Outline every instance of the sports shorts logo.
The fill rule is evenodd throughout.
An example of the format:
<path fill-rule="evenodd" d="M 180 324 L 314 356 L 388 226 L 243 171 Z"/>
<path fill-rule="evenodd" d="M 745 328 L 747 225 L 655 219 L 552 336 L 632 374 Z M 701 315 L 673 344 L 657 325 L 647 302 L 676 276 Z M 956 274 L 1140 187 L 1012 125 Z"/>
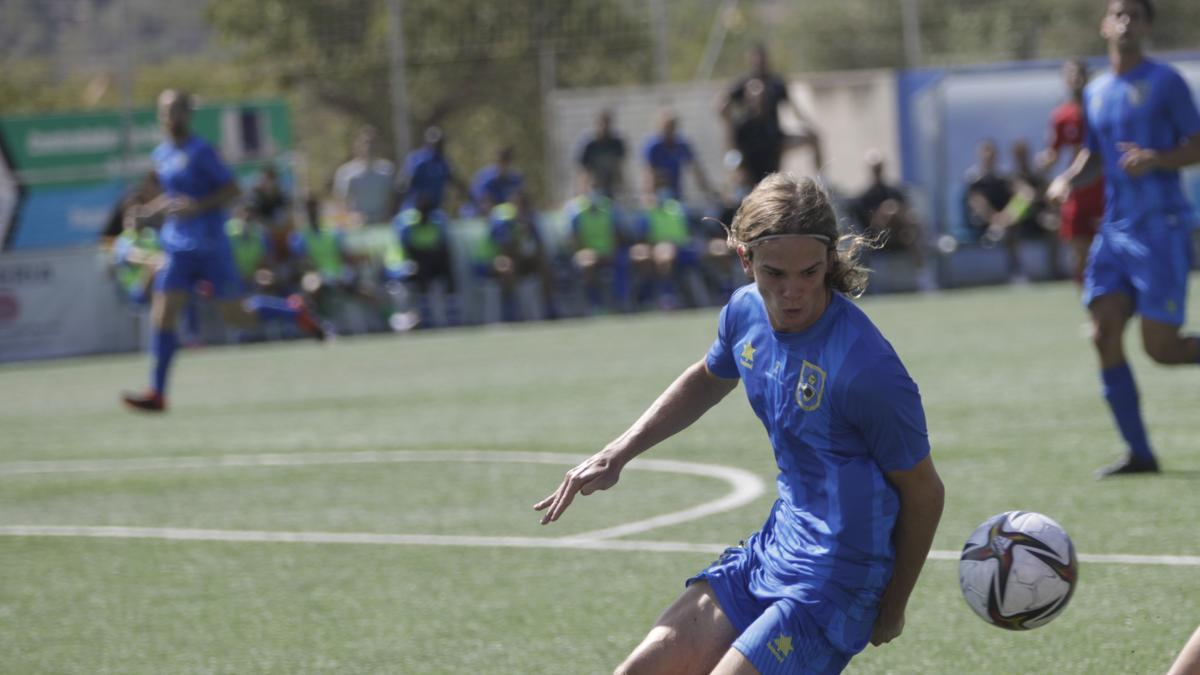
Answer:
<path fill-rule="evenodd" d="M 779 637 L 768 643 L 768 648 L 771 652 L 778 662 L 783 662 L 793 650 L 792 641 L 790 637 L 781 633 Z"/>
<path fill-rule="evenodd" d="M 796 400 L 802 410 L 809 411 L 817 410 L 821 403 L 826 377 L 826 373 L 819 367 L 805 360 L 802 364 L 795 395 Z"/>

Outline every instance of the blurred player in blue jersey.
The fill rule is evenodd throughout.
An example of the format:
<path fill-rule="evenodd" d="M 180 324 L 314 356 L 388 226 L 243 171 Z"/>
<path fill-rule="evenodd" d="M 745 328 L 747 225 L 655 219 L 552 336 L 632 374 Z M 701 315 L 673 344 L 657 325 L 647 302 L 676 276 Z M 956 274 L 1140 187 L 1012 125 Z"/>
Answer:
<path fill-rule="evenodd" d="M 568 473 L 556 491 L 533 507 L 544 511 L 543 524 L 557 520 L 576 497 L 612 487 L 629 460 L 689 426 L 743 381 L 750 404 L 767 429 L 778 470 L 778 498 L 761 529 L 694 577 L 617 672 L 807 673 L 840 671 L 868 642 L 880 646 L 901 634 L 908 600 L 928 553 L 944 502 L 944 488 L 933 464 L 919 391 L 889 343 L 848 296 L 863 292 L 867 272 L 858 264 L 861 237 L 839 239 L 837 218 L 827 194 L 812 179 L 773 174 L 761 181 L 738 208 L 728 236 L 753 284 L 737 290 L 721 314 L 716 339 L 705 358 L 688 368 L 626 432 Z"/>
<path fill-rule="evenodd" d="M 1111 71 L 1095 79 L 1085 90 L 1086 144 L 1070 167 L 1049 186 L 1049 199 L 1062 202 L 1074 188 L 1086 185 L 1103 173 L 1106 182 L 1105 211 L 1100 230 L 1090 249 L 1084 277 L 1083 301 L 1091 314 L 1104 394 L 1128 450 L 1125 457 L 1097 471 L 1097 477 L 1159 471 L 1139 410 L 1139 394 L 1123 348 L 1123 331 L 1134 314 L 1140 314 L 1143 345 L 1147 355 L 1160 364 L 1192 364 L 1200 361 L 1200 337 L 1180 335 L 1184 321 L 1188 276 L 1192 264 L 1191 239 L 1195 218 L 1181 186 L 1179 169 L 1200 162 L 1200 117 L 1186 82 L 1172 67 L 1145 57 L 1142 49 L 1155 14 L 1150 0 L 1111 0 L 1100 29 L 1108 44 Z"/>
<path fill-rule="evenodd" d="M 153 151 L 152 160 L 164 193 L 140 209 L 138 219 L 165 218 L 159 240 L 166 259 L 156 278 L 151 306 L 154 334 L 151 346 L 154 361 L 150 388 L 142 394 L 123 394 L 124 402 L 135 409 L 154 412 L 165 411 L 167 374 L 179 343 L 176 328 L 178 315 L 186 302 L 188 292 L 200 281 L 209 283 L 224 320 L 238 327 L 253 328 L 260 319 L 292 321 L 314 337 L 324 337 L 323 330 L 303 306 L 294 301 L 258 296 L 242 300 L 242 286 L 225 230 L 226 208 L 241 193 L 234 177 L 209 144 L 190 132 L 191 98 L 187 93 L 167 89 L 158 98 L 158 117 L 167 139 Z"/>

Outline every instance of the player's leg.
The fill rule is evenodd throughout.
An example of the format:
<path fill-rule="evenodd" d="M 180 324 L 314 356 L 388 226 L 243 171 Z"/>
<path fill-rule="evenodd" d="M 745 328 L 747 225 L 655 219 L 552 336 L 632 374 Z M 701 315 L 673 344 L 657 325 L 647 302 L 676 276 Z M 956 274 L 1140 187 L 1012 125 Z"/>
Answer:
<path fill-rule="evenodd" d="M 1126 456 L 1116 462 L 1097 471 L 1097 477 L 1158 470 L 1141 415 L 1139 391 L 1127 361 L 1123 345 L 1123 334 L 1135 308 L 1135 297 L 1140 306 L 1142 294 L 1135 284 L 1138 264 L 1136 258 L 1141 248 L 1122 245 L 1128 241 L 1123 238 L 1114 240 L 1100 233 L 1092 246 L 1084 276 L 1084 296 L 1093 324 L 1093 339 L 1099 358 L 1103 395 L 1110 408 L 1115 423 L 1128 448 Z"/>
<path fill-rule="evenodd" d="M 1156 362 L 1165 365 L 1195 364 L 1200 362 L 1200 337 L 1180 334 L 1180 326 L 1143 317 L 1141 328 L 1144 348 L 1147 354 Z"/>
<path fill-rule="evenodd" d="M 1145 238 L 1145 255 L 1139 256 L 1135 282 L 1139 289 L 1137 311 L 1142 317 L 1142 337 L 1145 351 L 1156 362 L 1166 365 L 1191 364 L 1200 362 L 1200 337 L 1180 335 L 1180 327 L 1184 324 L 1188 281 L 1192 265 L 1192 252 L 1191 230 L 1174 220 L 1165 219 L 1153 233 Z"/>
<path fill-rule="evenodd" d="M 150 348 L 152 357 L 151 380 L 149 388 L 141 393 L 124 393 L 121 398 L 127 405 L 138 410 L 157 412 L 165 410 L 165 396 L 169 370 L 179 346 L 179 340 L 176 327 L 180 313 L 187 302 L 187 294 L 182 291 L 165 291 L 159 290 L 154 293 L 151 300 L 151 318 L 153 329 Z"/>
<path fill-rule="evenodd" d="M 219 313 L 224 321 L 231 326 L 247 330 L 257 327 L 260 321 L 292 322 L 307 334 L 317 339 L 325 339 L 326 333 L 319 321 L 309 311 L 299 295 L 285 299 L 264 295 L 256 295 L 243 298 L 240 278 L 233 263 L 232 256 L 218 253 L 211 258 L 205 271 L 206 278 L 212 283 Z"/>
<path fill-rule="evenodd" d="M 186 255 L 170 254 L 155 279 L 153 295 L 151 299 L 151 320 L 153 331 L 151 342 L 152 367 L 150 387 L 140 394 L 124 393 L 122 399 L 126 405 L 141 411 L 160 412 L 166 409 L 165 399 L 168 374 L 179 344 L 179 338 L 176 328 L 180 314 L 187 301 L 187 293 L 197 280 L 196 261 Z"/>
<path fill-rule="evenodd" d="M 707 673 L 715 667 L 738 635 L 722 609 L 712 589 L 706 581 L 700 580 L 690 585 L 663 613 L 643 640 L 616 670 L 619 675 L 631 674 Z"/>
<path fill-rule="evenodd" d="M 1133 311 L 1133 301 L 1127 294 L 1113 293 L 1098 297 L 1089 307 L 1093 324 L 1093 339 L 1100 359 L 1103 396 L 1108 404 L 1115 423 L 1128 448 L 1127 455 L 1115 463 L 1098 469 L 1097 478 L 1118 474 L 1157 471 L 1157 464 L 1148 439 L 1140 408 L 1140 397 L 1134 376 L 1127 362 L 1123 346 L 1123 334 Z"/>
<path fill-rule="evenodd" d="M 843 671 L 851 656 L 836 649 L 826 638 L 823 628 L 808 613 L 802 604 L 788 600 L 781 600 L 772 605 L 740 635 L 711 672 L 715 675 L 770 675 L 801 672 L 810 673 L 837 673 Z"/>

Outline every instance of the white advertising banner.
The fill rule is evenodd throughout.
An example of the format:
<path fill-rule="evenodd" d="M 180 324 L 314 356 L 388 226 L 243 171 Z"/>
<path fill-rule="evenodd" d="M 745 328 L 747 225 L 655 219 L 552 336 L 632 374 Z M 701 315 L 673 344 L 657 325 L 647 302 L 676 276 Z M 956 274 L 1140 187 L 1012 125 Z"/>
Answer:
<path fill-rule="evenodd" d="M 104 254 L 93 247 L 43 252 L 0 254 L 0 362 L 133 350 L 138 348 L 136 323 L 130 307 L 121 297 L 108 271 Z"/>

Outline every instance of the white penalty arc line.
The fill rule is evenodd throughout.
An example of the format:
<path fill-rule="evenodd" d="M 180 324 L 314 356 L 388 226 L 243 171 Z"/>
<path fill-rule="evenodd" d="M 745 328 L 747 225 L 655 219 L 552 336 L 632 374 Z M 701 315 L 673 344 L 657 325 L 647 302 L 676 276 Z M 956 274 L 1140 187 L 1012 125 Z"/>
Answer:
<path fill-rule="evenodd" d="M 402 462 L 495 462 L 576 465 L 587 457 L 567 454 L 463 450 L 459 451 L 393 451 L 375 452 L 236 455 L 212 457 L 196 457 L 27 462 L 0 464 L 0 477 L 23 475 L 135 471 L 214 469 L 241 467 L 262 467 L 397 463 Z M 725 481 L 733 489 L 723 497 L 685 509 L 629 523 L 570 536 L 569 540 L 605 540 L 688 522 L 738 508 L 754 501 L 766 491 L 763 480 L 749 471 L 727 466 L 668 460 L 638 458 L 627 464 L 627 469 L 703 476 Z M 545 541 L 540 538 L 530 538 L 535 541 Z"/>
<path fill-rule="evenodd" d="M 627 468 L 713 477 L 727 481 L 734 489 L 723 498 L 688 509 L 600 530 L 559 538 L 443 535 L 216 530 L 160 527 L 46 526 L 0 526 L 0 536 L 108 538 L 235 542 L 443 546 L 562 549 L 615 551 L 721 553 L 727 545 L 662 541 L 620 541 L 613 538 L 685 522 L 745 505 L 764 493 L 763 481 L 752 473 L 732 467 L 667 460 L 636 459 Z M 25 462 L 0 464 L 0 477 L 22 475 L 161 470 L 214 469 L 236 467 L 309 466 L 339 464 L 370 464 L 418 461 L 435 462 L 497 462 L 574 465 L 585 457 L 565 454 L 474 451 L 371 451 L 346 453 L 267 454 L 196 457 Z M 1179 566 L 1200 566 L 1200 556 L 1104 554 L 1079 554 L 1079 560 L 1086 563 Z M 930 560 L 950 561 L 959 560 L 959 551 L 932 550 L 928 556 Z"/>

